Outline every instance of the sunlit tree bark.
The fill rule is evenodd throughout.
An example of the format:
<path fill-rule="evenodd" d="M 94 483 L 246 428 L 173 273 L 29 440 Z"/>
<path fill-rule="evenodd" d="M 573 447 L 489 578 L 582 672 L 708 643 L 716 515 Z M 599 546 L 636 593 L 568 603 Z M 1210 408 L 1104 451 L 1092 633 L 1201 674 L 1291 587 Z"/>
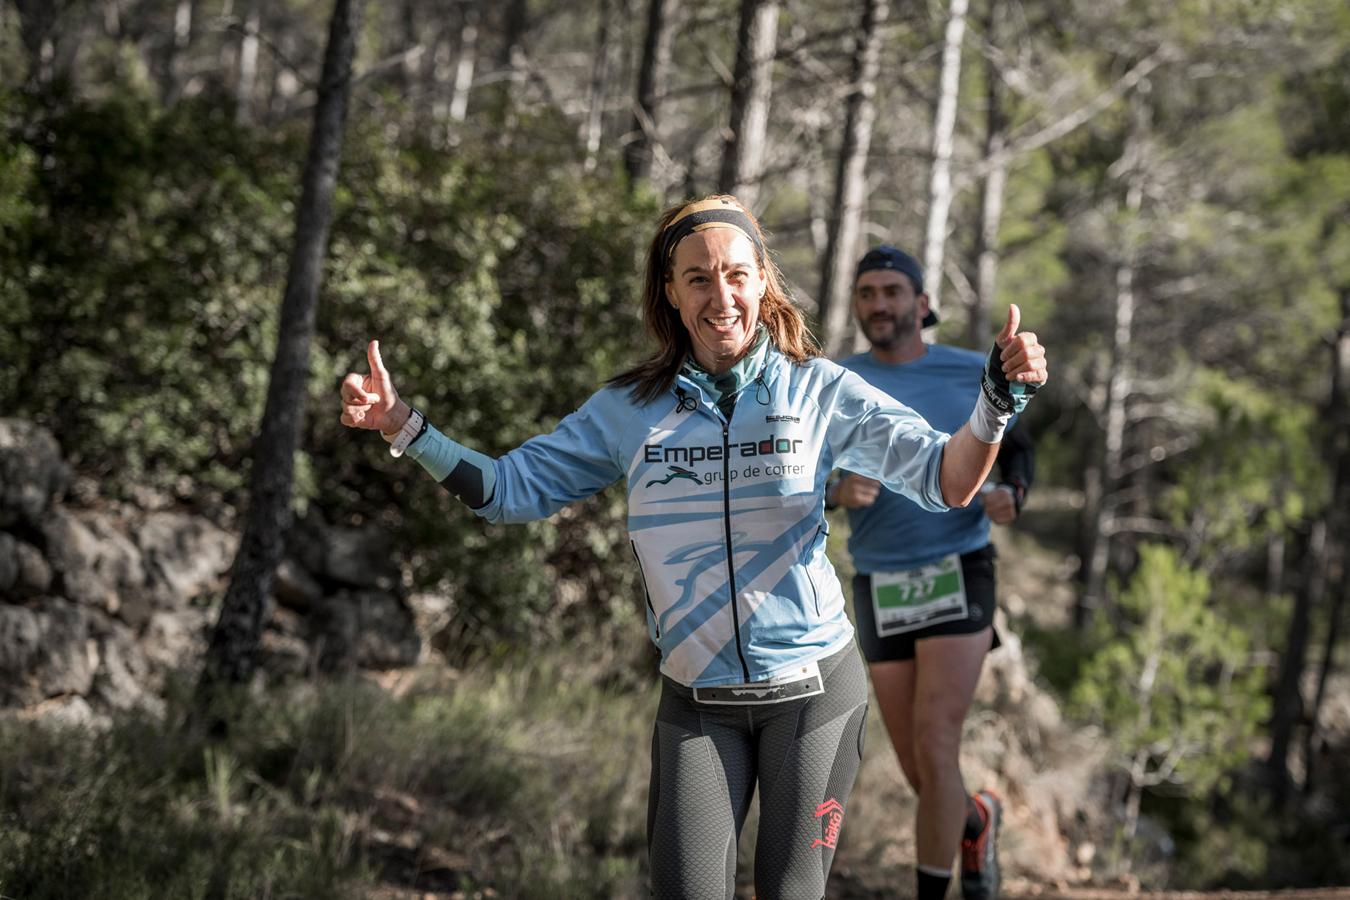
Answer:
<path fill-rule="evenodd" d="M 718 188 L 721 192 L 735 194 L 747 208 L 753 208 L 758 194 L 773 84 L 772 71 L 776 45 L 779 8 L 778 0 L 742 0 L 737 53 L 732 89 L 730 121 L 727 140 L 724 146 Z"/>
<path fill-rule="evenodd" d="M 851 67 L 851 88 L 846 102 L 843 134 L 835 178 L 835 201 L 829 215 L 826 245 L 822 258 L 818 317 L 821 327 L 821 340 L 828 354 L 837 354 L 847 331 L 853 268 L 857 254 L 866 189 L 866 168 L 875 117 L 874 97 L 879 63 L 882 26 L 889 13 L 888 0 L 864 0 L 862 18 Z"/>
<path fill-rule="evenodd" d="M 1007 141 L 1007 119 L 1003 106 L 1003 73 L 993 52 L 986 52 L 984 61 L 986 112 L 985 134 L 983 154 L 988 165 L 982 181 L 979 223 L 975 235 L 976 284 L 967 319 L 967 346 L 980 347 L 990 339 L 990 311 L 995 301 L 999 255 L 998 244 L 1008 172 L 1008 163 L 1005 153 Z M 985 41 L 994 47 L 999 46 L 998 29 L 1001 0 L 990 0 L 984 19 Z"/>
<path fill-rule="evenodd" d="M 186 56 L 193 36 L 194 0 L 176 0 L 171 38 L 166 47 L 162 76 L 161 93 L 166 105 L 172 105 L 177 102 L 185 87 L 186 75 Z"/>
<path fill-rule="evenodd" d="M 1140 218 L 1147 161 L 1147 149 L 1151 128 L 1146 81 L 1130 99 L 1131 125 L 1122 160 L 1118 162 L 1125 183 L 1121 214 L 1123 225 L 1116 264 L 1113 327 L 1102 412 L 1104 427 L 1101 463 L 1088 469 L 1088 477 L 1100 483 L 1085 485 L 1085 495 L 1095 501 L 1088 514 L 1084 585 L 1075 610 L 1075 625 L 1084 629 L 1103 603 L 1111 543 L 1117 513 L 1115 493 L 1122 476 L 1127 420 L 1126 404 L 1133 387 L 1133 339 L 1139 247 L 1143 236 Z"/>
<path fill-rule="evenodd" d="M 266 0 L 243 0 L 244 7 L 238 51 L 235 84 L 236 120 L 244 124 L 252 120 L 252 106 L 257 74 L 262 5 Z"/>
<path fill-rule="evenodd" d="M 929 189 L 929 202 L 924 251 L 925 289 L 929 296 L 931 309 L 940 311 L 942 277 L 948 217 L 952 198 L 951 163 L 960 77 L 962 44 L 964 37 L 968 0 L 952 0 L 945 35 L 936 112 L 934 121 Z"/>
<path fill-rule="evenodd" d="M 603 116 L 611 66 L 611 0 L 600 0 L 596 55 L 593 65 L 586 119 L 582 137 L 586 149 L 585 166 L 586 171 L 594 171 L 603 136 Z"/>
<path fill-rule="evenodd" d="M 646 33 L 639 68 L 639 75 L 630 140 L 625 149 L 625 165 L 631 184 L 650 177 L 653 155 L 653 145 L 659 140 L 660 96 L 666 82 L 670 64 L 673 30 L 674 4 L 669 0 L 649 0 Z"/>
<path fill-rule="evenodd" d="M 449 108 L 449 119 L 455 123 L 463 123 L 467 116 L 468 106 L 478 60 L 478 46 L 480 13 L 477 2 L 471 0 L 463 9 L 463 20 L 459 34 L 458 51 L 452 93 Z"/>

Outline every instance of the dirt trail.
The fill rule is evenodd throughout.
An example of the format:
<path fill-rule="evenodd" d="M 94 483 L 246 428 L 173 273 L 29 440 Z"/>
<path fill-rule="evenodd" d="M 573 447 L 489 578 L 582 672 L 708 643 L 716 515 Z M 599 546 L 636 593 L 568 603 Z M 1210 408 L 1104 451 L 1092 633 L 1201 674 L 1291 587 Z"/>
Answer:
<path fill-rule="evenodd" d="M 1308 889 L 1185 891 L 1146 891 L 1118 886 L 1058 886 L 1050 884 L 1039 884 L 1023 879 L 1005 881 L 1000 897 L 1004 900 L 1350 900 L 1350 887 L 1329 887 Z M 859 880 L 846 874 L 841 878 L 837 872 L 831 876 L 826 900 L 913 900 L 913 884 L 908 880 L 894 888 L 884 891 L 861 884 Z M 959 887 L 954 881 L 948 897 L 960 897 Z M 753 893 L 747 890 L 743 895 L 738 893 L 738 900 L 751 900 Z"/>
<path fill-rule="evenodd" d="M 1003 896 L 1009 900 L 1020 898 L 1035 898 L 1039 900 L 1350 900 L 1350 887 L 1342 887 L 1261 891 L 1173 891 L 1151 892 L 1086 887 L 1076 888 L 1038 887 L 1032 886 L 1013 892 L 1005 892 Z"/>
<path fill-rule="evenodd" d="M 1151 892 L 1087 887 L 1066 889 L 1051 886 L 1021 885 L 1014 891 L 1003 891 L 1002 900 L 1145 900 L 1350 900 L 1350 887 L 1261 891 L 1175 891 Z M 463 892 L 435 892 L 387 887 L 368 896 L 373 900 L 486 900 L 496 893 Z M 900 900 L 911 895 L 891 893 L 887 895 L 836 893 L 832 890 L 827 897 L 846 900 Z M 959 896 L 959 890 L 954 885 L 950 896 Z M 751 898 L 751 893 L 738 893 L 738 897 Z"/>

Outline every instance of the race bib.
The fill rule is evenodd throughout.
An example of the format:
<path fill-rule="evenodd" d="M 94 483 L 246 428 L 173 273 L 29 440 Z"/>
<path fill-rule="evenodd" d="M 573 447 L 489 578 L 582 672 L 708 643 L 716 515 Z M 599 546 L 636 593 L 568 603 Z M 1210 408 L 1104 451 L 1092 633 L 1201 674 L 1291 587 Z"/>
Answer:
<path fill-rule="evenodd" d="M 871 574 L 872 598 L 877 635 L 883 637 L 908 632 L 951 621 L 967 619 L 969 612 L 960 558 L 958 554 L 953 554 L 937 562 L 902 572 Z"/>

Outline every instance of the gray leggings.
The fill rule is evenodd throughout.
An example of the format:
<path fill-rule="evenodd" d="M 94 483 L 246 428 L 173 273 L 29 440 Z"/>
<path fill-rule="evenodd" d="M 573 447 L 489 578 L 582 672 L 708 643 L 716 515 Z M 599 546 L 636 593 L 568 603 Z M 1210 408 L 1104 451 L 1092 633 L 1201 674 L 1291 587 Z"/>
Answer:
<path fill-rule="evenodd" d="M 825 692 L 810 697 L 757 706 L 717 706 L 694 702 L 691 689 L 664 678 L 653 739 L 653 759 L 648 812 L 648 834 L 653 897 L 698 900 L 734 897 L 737 841 L 757 782 L 760 790 L 760 816 L 755 858 L 755 889 L 758 900 L 818 900 L 823 897 L 848 798 L 860 764 L 867 706 L 866 676 L 856 648 L 853 644 L 819 662 Z"/>

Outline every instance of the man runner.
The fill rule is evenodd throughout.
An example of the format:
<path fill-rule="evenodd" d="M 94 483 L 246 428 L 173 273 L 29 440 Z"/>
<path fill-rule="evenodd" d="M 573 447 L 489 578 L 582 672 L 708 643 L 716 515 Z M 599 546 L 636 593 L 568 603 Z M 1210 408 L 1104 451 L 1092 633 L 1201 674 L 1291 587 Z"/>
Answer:
<path fill-rule="evenodd" d="M 918 899 L 939 900 L 947 890 L 958 845 L 962 851 L 961 881 L 964 900 L 990 900 L 998 895 L 999 871 L 995 842 L 1001 819 L 1000 801 L 991 791 L 966 792 L 958 764 L 961 732 L 986 653 L 1000 644 L 992 625 L 995 605 L 994 548 L 989 540 L 989 522 L 1008 524 L 1016 518 L 1033 476 L 1034 451 L 1023 427 L 1012 426 L 1004 436 L 998 459 L 1002 482 L 985 488 L 978 505 L 934 513 L 860 475 L 845 473 L 827 488 L 827 507 L 846 506 L 852 531 L 848 544 L 857 571 L 852 588 L 858 639 L 867 662 L 882 715 L 903 772 L 919 797 L 916 827 Z M 921 329 L 938 323 L 923 289 L 923 271 L 914 256 L 884 244 L 868 252 L 858 264 L 854 292 L 855 312 L 871 350 L 840 362 L 941 429 L 959 428 L 980 392 L 980 375 L 988 365 L 984 354 L 922 341 Z M 1016 326 L 1016 313 L 1011 311 L 1005 333 Z"/>

